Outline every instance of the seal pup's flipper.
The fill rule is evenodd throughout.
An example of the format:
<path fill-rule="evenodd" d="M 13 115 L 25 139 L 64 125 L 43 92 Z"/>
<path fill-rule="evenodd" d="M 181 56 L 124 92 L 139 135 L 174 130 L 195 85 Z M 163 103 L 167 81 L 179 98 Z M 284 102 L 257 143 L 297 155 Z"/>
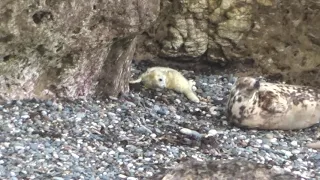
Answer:
<path fill-rule="evenodd" d="M 191 90 L 190 91 L 184 92 L 185 96 L 190 100 L 194 102 L 199 103 L 200 101 L 196 94 Z"/>
<path fill-rule="evenodd" d="M 128 82 L 131 84 L 139 83 L 143 80 L 140 78 L 138 78 L 138 79 L 130 81 Z"/>

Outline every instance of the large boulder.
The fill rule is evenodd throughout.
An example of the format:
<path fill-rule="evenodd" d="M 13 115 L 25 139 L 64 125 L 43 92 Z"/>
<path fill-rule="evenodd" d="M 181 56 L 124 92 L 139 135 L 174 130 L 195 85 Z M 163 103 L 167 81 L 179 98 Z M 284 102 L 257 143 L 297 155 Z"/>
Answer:
<path fill-rule="evenodd" d="M 60 97 L 73 98 L 95 94 L 100 95 L 113 96 L 123 91 L 128 91 L 128 82 L 130 75 L 130 64 L 134 54 L 136 43 L 136 35 L 145 30 L 156 20 L 160 7 L 160 0 L 120 0 L 116 1 L 108 0 L 31 0 L 1 0 L 0 5 L 0 98 L 5 99 L 16 99 L 36 97 L 42 98 L 56 96 Z"/>
<path fill-rule="evenodd" d="M 277 79 L 283 79 L 290 83 L 316 86 L 320 87 L 320 78 L 320 5 L 318 0 L 307 0 L 303 1 L 297 0 L 286 1 L 264 0 L 201 0 L 197 1 L 191 0 L 162 0 L 161 13 L 156 24 L 142 36 L 143 40 L 139 45 L 140 53 L 137 53 L 136 58 L 139 59 L 150 58 L 151 56 L 182 61 L 193 61 L 202 60 L 216 64 L 227 65 L 232 65 L 226 67 L 235 67 L 240 75 L 262 74 L 266 74 Z M 145 57 L 141 54 L 147 52 Z"/>

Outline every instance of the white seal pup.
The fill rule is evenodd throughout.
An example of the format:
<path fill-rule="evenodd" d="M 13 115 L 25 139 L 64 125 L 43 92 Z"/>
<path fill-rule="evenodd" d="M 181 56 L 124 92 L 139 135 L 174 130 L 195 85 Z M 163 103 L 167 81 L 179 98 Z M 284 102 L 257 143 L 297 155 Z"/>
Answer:
<path fill-rule="evenodd" d="M 319 122 L 320 118 L 320 99 L 319 90 L 312 87 L 273 83 L 263 82 L 251 77 L 239 77 L 230 93 L 227 105 L 227 112 L 228 120 L 233 124 L 241 127 L 272 130 L 273 129 L 284 130 L 303 129 L 311 126 Z"/>
<path fill-rule="evenodd" d="M 179 93 L 183 93 L 188 99 L 194 102 L 199 103 L 200 101 L 193 89 L 193 86 L 195 86 L 195 82 L 192 80 L 188 80 L 178 71 L 174 69 L 167 67 L 160 67 L 156 66 L 156 67 L 149 68 L 143 73 L 138 77 L 138 79 L 128 82 L 131 83 L 138 83 L 142 82 L 145 87 L 148 88 L 165 88 L 173 90 Z"/>

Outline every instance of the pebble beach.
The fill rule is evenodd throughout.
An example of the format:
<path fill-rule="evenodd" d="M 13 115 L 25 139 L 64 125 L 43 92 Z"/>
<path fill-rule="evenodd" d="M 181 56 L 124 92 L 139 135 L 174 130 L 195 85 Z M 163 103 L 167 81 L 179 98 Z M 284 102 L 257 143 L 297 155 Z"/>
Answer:
<path fill-rule="evenodd" d="M 240 157 L 252 161 L 264 164 L 275 170 L 284 171 L 297 175 L 302 179 L 320 179 L 320 151 L 306 147 L 307 143 L 315 141 L 318 137 L 319 124 L 303 130 L 288 131 L 272 130 L 274 131 L 241 129 L 228 124 L 224 110 L 229 92 L 236 79 L 232 74 L 220 75 L 213 75 L 195 74 L 191 71 L 182 71 L 185 77 L 195 79 L 197 90 L 197 95 L 201 97 L 201 103 L 194 103 L 188 100 L 184 95 L 176 93 L 170 90 L 149 90 L 141 88 L 132 88 L 129 93 L 106 99 L 81 99 L 72 101 L 64 100 L 48 100 L 44 101 L 35 99 L 17 100 L 10 101 L 0 105 L 0 179 L 10 179 L 14 180 L 27 179 L 52 179 L 57 180 L 86 179 L 95 180 L 124 179 L 129 180 L 148 179 L 159 172 L 162 167 L 174 166 L 180 158 L 191 157 L 204 160 L 232 159 Z M 147 67 L 133 67 L 132 72 L 137 75 L 142 73 Z"/>

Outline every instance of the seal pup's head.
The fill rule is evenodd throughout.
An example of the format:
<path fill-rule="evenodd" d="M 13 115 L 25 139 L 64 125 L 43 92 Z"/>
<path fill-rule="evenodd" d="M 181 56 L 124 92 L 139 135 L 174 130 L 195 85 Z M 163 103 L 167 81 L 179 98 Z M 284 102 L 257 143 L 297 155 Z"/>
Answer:
<path fill-rule="evenodd" d="M 166 83 L 167 79 L 166 78 L 166 74 L 163 72 L 155 70 L 152 71 L 148 72 L 147 76 L 145 76 L 144 80 L 143 78 L 143 82 L 146 86 L 150 87 L 165 88 L 166 88 Z"/>

